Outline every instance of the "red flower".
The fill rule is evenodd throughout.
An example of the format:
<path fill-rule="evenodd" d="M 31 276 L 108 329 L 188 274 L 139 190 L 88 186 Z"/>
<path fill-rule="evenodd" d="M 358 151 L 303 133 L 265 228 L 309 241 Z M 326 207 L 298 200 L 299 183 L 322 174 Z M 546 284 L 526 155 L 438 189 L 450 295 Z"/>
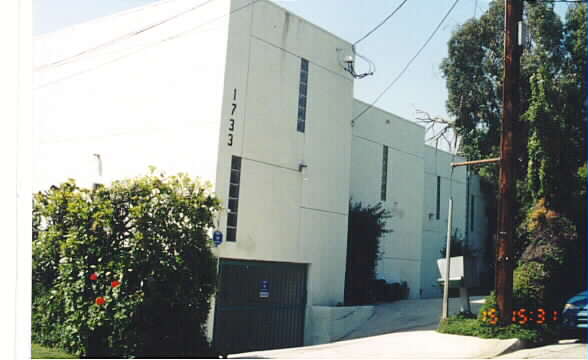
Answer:
<path fill-rule="evenodd" d="M 92 273 L 89 277 L 89 279 L 94 281 L 98 279 L 98 274 L 96 273 Z"/>
<path fill-rule="evenodd" d="M 121 285 L 121 282 L 119 281 L 112 281 L 111 284 L 112 287 L 115 288 Z"/>
<path fill-rule="evenodd" d="M 104 305 L 106 303 L 106 299 L 103 297 L 98 297 L 96 300 L 96 304 L 99 305 Z"/>

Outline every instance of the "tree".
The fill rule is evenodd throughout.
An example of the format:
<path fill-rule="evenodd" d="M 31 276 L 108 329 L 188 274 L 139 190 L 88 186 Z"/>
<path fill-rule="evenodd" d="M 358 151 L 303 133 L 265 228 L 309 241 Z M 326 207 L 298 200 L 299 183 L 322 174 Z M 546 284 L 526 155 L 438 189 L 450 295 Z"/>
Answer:
<path fill-rule="evenodd" d="M 547 208 L 573 220 L 582 248 L 585 237 L 585 219 L 578 214 L 585 214 L 586 202 L 581 202 L 579 171 L 586 163 L 586 64 L 586 4 L 570 5 L 564 23 L 555 12 L 552 4 L 541 2 L 525 2 L 524 18 L 528 25 L 532 39 L 523 53 L 521 59 L 520 93 L 521 117 L 514 129 L 516 144 L 514 151 L 516 158 L 517 198 L 515 223 L 522 224 L 530 210 L 541 200 Z M 462 140 L 460 149 L 470 160 L 499 157 L 499 149 L 502 101 L 504 2 L 494 0 L 489 3 L 489 8 L 480 18 L 467 21 L 453 34 L 448 44 L 448 57 L 443 60 L 441 67 L 448 89 L 447 111 L 455 119 L 453 127 Z M 498 177 L 498 167 L 489 166 L 473 169 L 491 183 L 496 184 Z M 518 246 L 523 247 L 529 242 L 519 234 Z"/>

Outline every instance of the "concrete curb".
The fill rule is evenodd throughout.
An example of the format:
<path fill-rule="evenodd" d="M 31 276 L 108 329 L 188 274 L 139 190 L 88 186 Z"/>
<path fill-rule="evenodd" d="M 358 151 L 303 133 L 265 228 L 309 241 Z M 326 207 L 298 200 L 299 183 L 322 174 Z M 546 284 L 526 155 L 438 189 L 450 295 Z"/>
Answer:
<path fill-rule="evenodd" d="M 526 344 L 523 340 L 517 339 L 512 339 L 512 343 L 505 348 L 490 356 L 485 357 L 488 358 L 493 358 L 507 354 L 516 351 L 526 348 Z"/>

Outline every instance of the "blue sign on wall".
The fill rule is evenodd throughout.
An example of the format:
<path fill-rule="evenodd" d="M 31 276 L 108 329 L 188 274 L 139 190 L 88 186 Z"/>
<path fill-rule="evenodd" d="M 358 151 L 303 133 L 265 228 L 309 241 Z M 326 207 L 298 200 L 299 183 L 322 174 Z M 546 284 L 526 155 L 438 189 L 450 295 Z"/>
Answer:
<path fill-rule="evenodd" d="M 269 281 L 267 280 L 261 280 L 260 283 L 259 297 L 262 298 L 268 298 L 269 296 Z"/>
<path fill-rule="evenodd" d="M 221 244 L 223 240 L 223 236 L 222 232 L 218 231 L 214 231 L 213 236 L 213 241 L 217 247 Z"/>

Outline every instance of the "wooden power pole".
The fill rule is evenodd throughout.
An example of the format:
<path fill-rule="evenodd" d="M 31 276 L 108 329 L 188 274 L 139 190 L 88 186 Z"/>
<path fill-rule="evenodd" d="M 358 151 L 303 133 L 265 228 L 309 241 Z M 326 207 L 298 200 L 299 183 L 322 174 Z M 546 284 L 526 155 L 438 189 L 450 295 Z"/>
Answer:
<path fill-rule="evenodd" d="M 520 63 L 521 47 L 518 43 L 518 23 L 522 20 L 523 0 L 505 0 L 504 71 L 502 128 L 500 146 L 500 162 L 497 235 L 497 251 L 495 285 L 499 315 L 501 325 L 511 324 L 513 281 L 513 265 L 512 250 L 514 226 L 513 221 L 514 215 L 515 184 L 515 162 L 513 129 L 518 121 L 520 109 L 519 92 Z"/>

